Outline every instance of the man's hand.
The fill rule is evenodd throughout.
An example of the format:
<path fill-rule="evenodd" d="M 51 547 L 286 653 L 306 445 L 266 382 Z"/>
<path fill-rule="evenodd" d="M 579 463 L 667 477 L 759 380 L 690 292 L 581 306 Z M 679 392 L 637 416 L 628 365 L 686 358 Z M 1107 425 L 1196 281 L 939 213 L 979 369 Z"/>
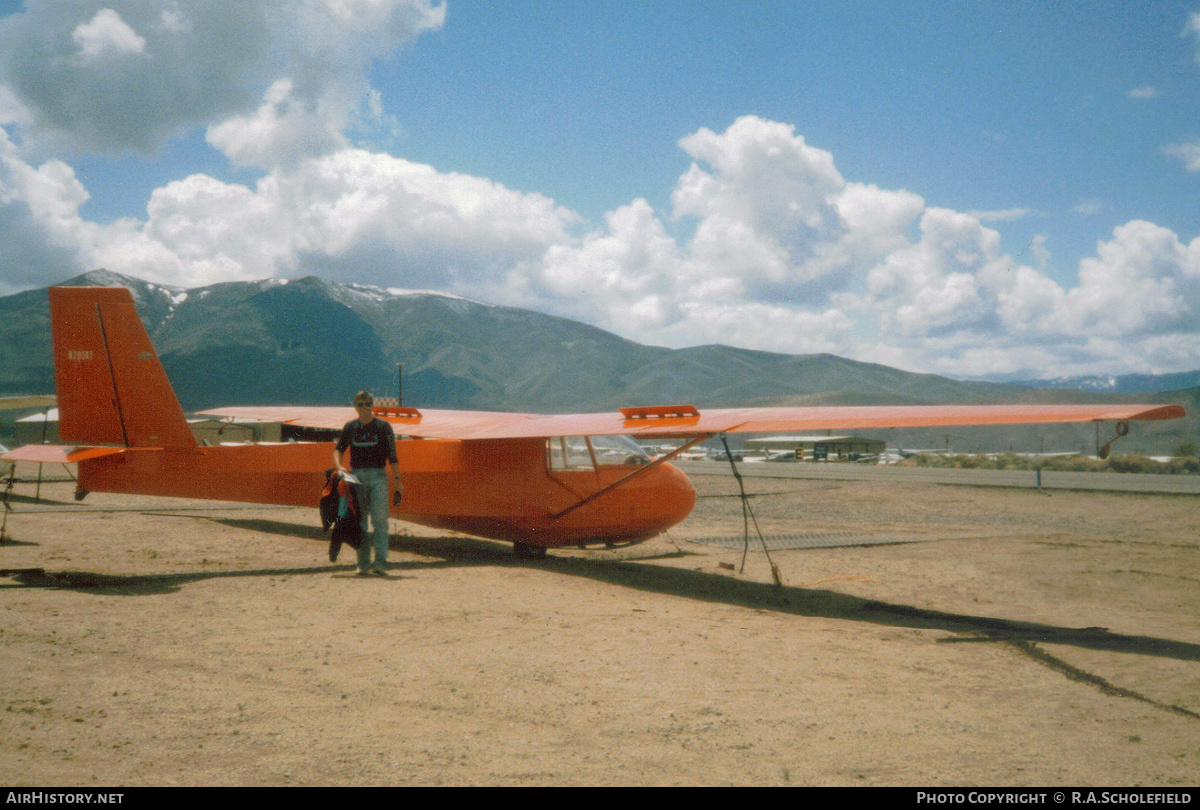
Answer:
<path fill-rule="evenodd" d="M 400 504 L 402 496 L 402 489 L 398 488 L 394 490 L 393 499 L 393 505 L 397 505 Z"/>

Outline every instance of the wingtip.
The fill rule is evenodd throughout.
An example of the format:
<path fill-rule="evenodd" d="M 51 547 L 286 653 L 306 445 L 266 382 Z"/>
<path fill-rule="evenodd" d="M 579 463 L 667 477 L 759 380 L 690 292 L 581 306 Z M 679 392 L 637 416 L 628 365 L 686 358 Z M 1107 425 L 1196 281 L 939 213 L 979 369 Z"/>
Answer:
<path fill-rule="evenodd" d="M 1145 419 L 1172 419 L 1185 417 L 1187 414 L 1186 409 L 1177 404 L 1173 404 L 1155 409 L 1150 412 L 1152 415 L 1138 417 Z"/>

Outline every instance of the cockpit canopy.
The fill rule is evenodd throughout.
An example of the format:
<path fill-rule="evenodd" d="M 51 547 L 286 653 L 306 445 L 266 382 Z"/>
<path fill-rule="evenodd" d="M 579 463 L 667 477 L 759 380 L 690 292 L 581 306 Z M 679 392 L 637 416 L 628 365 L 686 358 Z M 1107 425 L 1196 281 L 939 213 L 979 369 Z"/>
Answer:
<path fill-rule="evenodd" d="M 552 437 L 547 440 L 547 466 L 550 471 L 579 470 L 589 471 L 601 466 L 630 466 L 650 463 L 650 459 L 642 448 L 628 436 L 616 435 L 584 436 Z"/>

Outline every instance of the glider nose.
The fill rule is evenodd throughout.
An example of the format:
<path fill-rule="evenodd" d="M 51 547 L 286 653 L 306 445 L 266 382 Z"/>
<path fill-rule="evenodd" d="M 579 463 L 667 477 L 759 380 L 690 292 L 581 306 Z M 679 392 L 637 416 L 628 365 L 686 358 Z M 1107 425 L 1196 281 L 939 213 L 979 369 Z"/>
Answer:
<path fill-rule="evenodd" d="M 695 505 L 696 497 L 695 489 L 686 474 L 670 464 L 664 464 L 661 471 L 662 482 L 654 504 L 656 522 L 655 533 L 662 532 L 683 521 L 690 513 Z"/>

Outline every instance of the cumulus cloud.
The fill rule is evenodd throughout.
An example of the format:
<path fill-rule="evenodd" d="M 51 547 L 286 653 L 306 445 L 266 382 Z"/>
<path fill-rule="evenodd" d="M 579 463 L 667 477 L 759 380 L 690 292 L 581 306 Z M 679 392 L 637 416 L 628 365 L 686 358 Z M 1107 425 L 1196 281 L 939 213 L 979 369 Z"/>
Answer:
<path fill-rule="evenodd" d="M 21 222 L 26 237 L 0 249 L 30 257 L 30 268 L 65 261 L 78 269 L 100 266 L 177 285 L 313 273 L 349 281 L 444 290 L 582 319 L 643 341 L 671 345 L 719 342 L 785 352 L 829 352 L 910 368 L 974 374 L 1052 367 L 1064 373 L 1140 367 L 1150 358 L 1161 368 L 1182 368 L 1194 359 L 1200 323 L 1200 238 L 1185 246 L 1170 230 L 1139 220 L 1119 227 L 1080 268 L 1078 285 L 1066 289 L 1038 269 L 1048 260 L 1042 237 L 1033 239 L 1031 255 L 1037 268 L 1004 252 L 999 234 L 974 214 L 929 205 L 917 194 L 843 180 L 830 157 L 781 124 L 747 117 L 719 134 L 705 129 L 682 141 L 696 161 L 676 183 L 671 218 L 695 224 L 690 240 L 679 242 L 650 204 L 640 198 L 607 214 L 602 224 L 580 233 L 581 218 L 543 195 L 510 189 L 486 178 L 440 172 L 433 167 L 345 145 L 274 168 L 252 187 L 195 174 L 154 191 L 144 221 L 89 223 L 77 213 L 88 195 L 63 162 L 24 163 L 6 138 L 0 217 Z M 755 183 L 770 181 L 760 196 Z"/>
<path fill-rule="evenodd" d="M 24 12 L 0 19 L 0 80 L 20 102 L 28 116 L 21 128 L 28 141 L 88 149 L 148 151 L 186 125 L 233 113 L 253 97 L 254 85 L 262 79 L 262 56 L 268 41 L 265 19 L 258 5 L 194 1 L 167 18 L 157 5 L 132 2 L 47 2 L 30 2 Z"/>
<path fill-rule="evenodd" d="M 258 108 L 208 127 L 208 141 L 238 164 L 266 167 L 294 163 L 298 157 L 326 153 L 346 144 L 346 128 L 367 118 L 379 122 L 384 120 L 377 95 L 367 84 L 367 70 L 372 59 L 382 57 L 424 31 L 442 26 L 445 7 L 424 0 L 313 0 L 298 4 L 284 0 L 283 9 L 291 19 L 279 29 L 280 76 L 266 91 Z M 371 110 L 373 115 L 358 115 L 361 109 Z"/>
<path fill-rule="evenodd" d="M 0 294 L 8 294 L 37 284 L 45 279 L 60 277 L 64 269 L 82 269 L 85 259 L 79 242 L 64 223 L 88 196 L 69 166 L 59 161 L 49 162 L 39 169 L 23 161 L 4 130 L 0 130 L 0 266 L 5 271 L 0 282 Z"/>
<path fill-rule="evenodd" d="M 268 88 L 260 107 L 252 113 L 232 117 L 207 129 L 207 141 L 239 165 L 267 167 L 292 164 L 307 155 L 325 153 L 346 144 L 342 131 L 344 122 L 339 115 L 332 115 L 317 101 L 296 96 L 291 79 L 280 79 Z"/>
<path fill-rule="evenodd" d="M 544 290 L 566 302 L 574 301 L 584 305 L 585 310 L 594 308 L 618 313 L 626 331 L 656 330 L 678 319 L 677 301 L 680 287 L 686 285 L 689 275 L 680 250 L 646 201 L 639 199 L 608 214 L 605 230 L 590 233 L 580 243 L 560 242 L 549 247 L 534 279 Z"/>
<path fill-rule="evenodd" d="M 553 245 L 540 266 L 520 276 L 527 299 L 636 337 L 674 345 L 718 341 L 784 351 L 826 351 L 950 373 L 988 373 L 1053 367 L 1074 371 L 1140 367 L 1143 351 L 1167 368 L 1181 368 L 1187 351 L 1199 349 L 1197 314 L 1200 239 L 1185 247 L 1171 231 L 1142 221 L 1120 226 L 1080 268 L 1079 285 L 1066 289 L 1039 269 L 1050 259 L 1042 236 L 1033 237 L 1025 264 L 1003 250 L 999 233 L 987 226 L 979 214 L 928 206 L 918 195 L 842 180 L 828 153 L 813 148 L 786 126 L 746 117 L 719 135 L 706 129 L 680 143 L 697 162 L 678 180 L 672 216 L 696 221 L 694 236 L 684 245 L 668 236 L 657 214 L 642 200 L 610 214 L 603 227 L 577 241 Z M 752 178 L 761 178 L 766 187 L 760 196 Z"/>
<path fill-rule="evenodd" d="M 90 264 L 177 285 L 189 286 L 278 275 L 292 277 L 314 273 L 341 280 L 422 287 L 490 291 L 513 269 L 540 262 L 550 246 L 567 242 L 577 216 L 542 195 L 521 193 L 483 178 L 437 172 L 433 168 L 382 154 L 347 148 L 269 174 L 252 187 L 196 174 L 153 191 L 144 223 L 127 220 L 102 226 L 84 221 L 77 213 L 83 198 L 56 197 L 63 232 L 82 249 Z"/>
<path fill-rule="evenodd" d="M 294 128 L 300 111 L 318 120 L 320 130 L 339 132 L 368 89 L 366 75 L 370 61 L 444 22 L 444 8 L 427 0 L 268 0 L 252 3 L 232 3 L 221 0 L 177 0 L 163 4 L 126 0 L 29 0 L 23 12 L 0 19 L 0 86 L 21 105 L 22 119 L 9 114 L 0 124 L 20 124 L 26 140 L 48 152 L 58 145 L 88 149 L 149 151 L 185 127 L 218 125 L 227 119 L 240 119 L 260 133 L 268 122 L 266 114 L 256 115 L 256 107 L 278 103 L 278 81 L 288 80 L 291 106 L 275 120 L 284 128 Z M 245 133 L 239 138 L 227 124 L 222 141 L 233 144 L 239 159 L 249 159 Z M 295 147 L 295 141 L 280 136 L 275 143 Z M 338 142 L 326 137 L 319 146 Z"/>
<path fill-rule="evenodd" d="M 714 343 L 724 343 L 786 353 L 830 353 L 847 354 L 846 347 L 854 325 L 853 319 L 836 309 L 811 312 L 784 305 L 762 303 L 697 299 L 685 303 L 682 307 L 685 316 L 661 333 L 671 345 L 684 346 Z"/>
<path fill-rule="evenodd" d="M 104 8 L 97 12 L 91 21 L 79 25 L 72 33 L 72 39 L 79 47 L 80 55 L 89 59 L 112 55 L 138 54 L 144 52 L 146 40 L 129 27 L 115 10 Z"/>
<path fill-rule="evenodd" d="M 1145 221 L 1133 221 L 1115 229 L 1112 239 L 1099 245 L 1097 257 L 1085 258 L 1080 264 L 1080 284 L 1064 296 L 1057 317 L 1062 318 L 1062 328 L 1068 331 L 1108 338 L 1126 337 L 1135 339 L 1143 336 L 1185 332 L 1200 335 L 1200 242 L 1195 240 L 1190 247 L 1183 245 L 1172 231 Z"/>
<path fill-rule="evenodd" d="M 1182 161 L 1186 170 L 1193 173 L 1200 172 L 1200 138 L 1188 142 L 1163 146 L 1163 152 L 1168 156 Z"/>
<path fill-rule="evenodd" d="M 813 249 L 835 233 L 841 220 L 834 199 L 846 186 L 829 152 L 809 146 L 790 126 L 745 115 L 719 135 L 706 128 L 682 139 L 679 144 L 695 161 L 680 180 L 672 196 L 675 217 L 693 217 L 700 221 L 690 247 L 698 262 L 707 266 L 708 275 L 737 275 L 750 293 L 774 294 L 826 276 L 835 269 Z"/>

